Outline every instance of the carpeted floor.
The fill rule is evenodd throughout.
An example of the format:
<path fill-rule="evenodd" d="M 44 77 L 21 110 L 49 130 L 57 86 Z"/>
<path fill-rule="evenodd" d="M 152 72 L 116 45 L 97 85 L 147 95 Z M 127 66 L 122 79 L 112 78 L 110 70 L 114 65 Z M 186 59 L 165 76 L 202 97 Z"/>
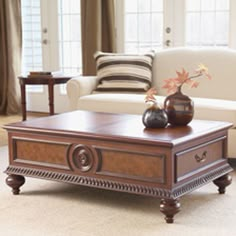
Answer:
<path fill-rule="evenodd" d="M 19 113 L 19 115 L 8 115 L 10 116 L 4 115 L 0 115 L 0 147 L 3 146 L 7 145 L 8 142 L 7 133 L 5 129 L 3 129 L 3 125 L 10 123 L 12 123 L 22 121 L 22 117 Z M 28 111 L 27 118 L 27 119 L 31 119 L 39 117 L 45 116 L 49 115 L 47 113 L 29 112 Z"/>
<path fill-rule="evenodd" d="M 0 147 L 3 146 L 7 145 L 8 141 L 7 138 L 7 134 L 6 130 L 2 128 L 3 125 L 9 123 L 11 123 L 21 121 L 22 117 L 20 115 L 16 115 L 8 116 L 0 115 Z"/>
<path fill-rule="evenodd" d="M 230 236 L 236 234 L 236 172 L 233 173 L 233 183 L 228 187 L 225 195 L 218 195 L 216 186 L 211 183 L 194 192 L 181 198 L 182 210 L 176 215 L 174 224 L 165 224 L 164 217 L 159 210 L 159 200 L 153 198 L 96 189 L 31 178 L 26 178 L 26 182 L 21 189 L 21 194 L 17 196 L 11 195 L 11 190 L 5 183 L 6 176 L 3 172 L 6 168 L 8 164 L 8 158 L 7 147 L 0 147 L 0 229 L 1 235 L 8 236 L 91 236 L 150 236 L 154 235 L 167 236 L 206 236 Z"/>

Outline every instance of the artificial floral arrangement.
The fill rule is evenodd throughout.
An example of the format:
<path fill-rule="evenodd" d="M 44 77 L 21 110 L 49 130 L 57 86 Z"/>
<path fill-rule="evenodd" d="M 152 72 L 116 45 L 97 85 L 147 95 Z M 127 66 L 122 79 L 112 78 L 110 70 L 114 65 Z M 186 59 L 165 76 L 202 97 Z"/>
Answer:
<path fill-rule="evenodd" d="M 181 70 L 183 71 L 176 71 L 177 77 L 165 79 L 164 81 L 165 83 L 163 87 L 162 85 L 162 88 L 167 89 L 167 93 L 173 93 L 175 92 L 185 84 L 186 84 L 192 88 L 197 88 L 199 84 L 199 82 L 194 80 L 195 79 L 202 76 L 210 80 L 212 79 L 211 75 L 208 73 L 208 69 L 205 65 L 201 64 L 199 64 L 198 68 L 195 70 L 195 74 L 189 76 L 189 72 L 185 72 L 187 71 L 184 69 Z M 155 87 L 154 89 L 153 87 L 149 89 L 146 94 L 145 101 L 147 103 L 157 105 L 157 101 L 156 100 L 155 95 L 157 95 L 157 91 Z"/>
<path fill-rule="evenodd" d="M 147 108 L 143 114 L 142 118 L 143 124 L 144 124 L 146 128 L 164 128 L 168 123 L 168 118 L 166 113 L 163 108 L 160 107 L 160 105 L 158 105 L 156 100 L 155 95 L 157 95 L 157 90 L 154 88 L 150 88 L 147 92 L 145 98 L 145 102 L 149 104 L 150 105 L 149 108 Z"/>
<path fill-rule="evenodd" d="M 152 105 L 158 106 L 157 105 L 157 103 L 155 95 L 157 95 L 157 91 L 156 88 L 153 87 L 149 89 L 146 94 L 145 99 L 145 103 Z"/>
<path fill-rule="evenodd" d="M 194 112 L 193 102 L 188 96 L 181 94 L 181 89 L 184 84 L 187 84 L 190 88 L 194 88 L 198 87 L 199 83 L 200 82 L 193 80 L 199 77 L 204 77 L 211 80 L 211 76 L 208 72 L 208 68 L 201 63 L 195 71 L 194 74 L 190 76 L 188 72 L 184 69 L 181 71 L 176 71 L 177 77 L 165 79 L 164 81 L 165 85 L 161 88 L 167 89 L 167 93 L 174 93 L 171 95 L 166 97 L 164 104 L 164 109 L 157 103 L 155 95 L 157 95 L 157 91 L 155 88 L 151 88 L 146 92 L 145 102 L 151 105 L 145 112 L 143 116 L 143 122 L 146 127 L 165 127 L 167 123 L 166 120 L 166 115 L 168 118 L 168 122 L 172 125 L 186 125 L 192 120 Z M 179 106 L 175 106 L 176 103 Z"/>
<path fill-rule="evenodd" d="M 191 89 L 192 88 L 197 88 L 199 84 L 199 82 L 194 80 L 195 79 L 202 76 L 208 79 L 211 79 L 211 75 L 208 73 L 208 69 L 205 65 L 201 64 L 200 63 L 197 69 L 196 69 L 194 74 L 190 76 L 189 77 L 189 72 L 186 72 L 185 69 L 182 69 L 182 71 L 176 71 L 177 77 L 173 78 L 169 78 L 164 80 L 165 83 L 163 87 L 161 88 L 167 89 L 167 93 L 173 93 L 175 92 L 185 84 L 189 85 Z"/>

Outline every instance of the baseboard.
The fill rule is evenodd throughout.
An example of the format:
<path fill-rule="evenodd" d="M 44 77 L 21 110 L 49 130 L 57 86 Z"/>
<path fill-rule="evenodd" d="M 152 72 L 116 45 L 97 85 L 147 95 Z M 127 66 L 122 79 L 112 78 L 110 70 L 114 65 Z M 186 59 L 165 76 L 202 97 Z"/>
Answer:
<path fill-rule="evenodd" d="M 35 116 L 33 115 L 37 116 L 41 116 L 40 115 L 44 116 L 48 116 L 50 114 L 48 112 L 44 112 L 32 111 L 27 111 L 27 115 L 30 115 Z"/>

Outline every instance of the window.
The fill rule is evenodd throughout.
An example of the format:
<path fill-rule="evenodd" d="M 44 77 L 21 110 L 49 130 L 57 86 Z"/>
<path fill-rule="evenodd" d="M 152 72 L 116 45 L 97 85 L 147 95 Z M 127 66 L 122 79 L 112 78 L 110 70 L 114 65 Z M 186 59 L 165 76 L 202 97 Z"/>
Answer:
<path fill-rule="evenodd" d="M 125 52 L 141 52 L 153 49 L 162 47 L 163 37 L 163 0 L 125 0 L 125 43 L 124 41 L 125 47 Z"/>
<path fill-rule="evenodd" d="M 76 0 L 59 0 L 58 9 L 59 42 L 60 62 L 60 70 L 66 73 L 75 74 L 81 74 L 81 69 L 82 65 L 81 58 L 81 37 L 80 14 L 80 1 Z"/>
<path fill-rule="evenodd" d="M 124 0 L 123 8 L 124 14 L 124 46 L 119 48 L 124 48 L 124 52 L 140 52 L 145 51 L 148 49 L 160 49 L 166 47 L 184 46 L 197 47 L 213 46 L 224 47 L 232 47 L 236 33 L 233 19 L 235 18 L 236 12 L 236 4 L 231 0 L 147 0 Z"/>
<path fill-rule="evenodd" d="M 81 74 L 82 70 L 81 47 L 81 28 L 80 21 L 81 23 L 80 16 L 80 1 L 76 0 L 59 0 L 58 9 L 59 44 L 60 64 L 60 69 L 63 73 L 68 74 Z M 66 94 L 66 85 L 60 85 L 60 91 L 62 94 Z"/>
<path fill-rule="evenodd" d="M 208 1 L 200 0 L 187 0 L 186 3 L 186 46 L 222 46 L 226 47 L 229 43 L 229 0 L 206 0 Z"/>
<path fill-rule="evenodd" d="M 22 3 L 22 19 L 23 25 L 22 23 L 23 31 L 23 62 L 22 71 L 24 74 L 32 70 L 42 70 L 42 58 L 41 35 L 41 26 L 40 5 L 40 1 L 38 0 L 23 0 Z"/>
<path fill-rule="evenodd" d="M 23 40 L 22 56 L 23 54 L 22 61 L 22 74 L 26 74 L 30 71 L 37 70 L 42 70 L 43 65 L 42 62 L 42 57 L 41 34 L 41 23 L 40 4 L 40 0 L 22 0 L 22 34 Z M 36 92 L 42 92 L 44 87 L 40 86 L 27 86 L 27 91 Z"/>

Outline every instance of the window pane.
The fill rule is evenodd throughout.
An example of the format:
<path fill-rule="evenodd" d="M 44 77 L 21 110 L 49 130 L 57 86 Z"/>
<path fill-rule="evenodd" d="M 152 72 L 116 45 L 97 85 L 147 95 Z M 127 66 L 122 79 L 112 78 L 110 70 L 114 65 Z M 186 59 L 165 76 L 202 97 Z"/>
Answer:
<path fill-rule="evenodd" d="M 163 41 L 162 37 L 163 33 L 163 27 L 162 29 L 163 23 L 163 18 L 162 13 L 155 13 L 157 14 L 152 14 L 152 25 L 151 23 L 152 29 L 151 27 L 152 38 L 151 40 L 153 45 L 156 44 L 160 45 L 158 47 L 161 47 L 161 42 Z M 156 48 L 156 47 L 152 47 L 155 48 Z"/>
<path fill-rule="evenodd" d="M 125 0 L 125 12 L 128 13 L 133 13 L 131 12 L 136 13 L 138 10 L 138 0 Z"/>
<path fill-rule="evenodd" d="M 23 43 L 22 52 L 22 74 L 28 74 L 29 71 L 35 71 L 42 70 L 43 66 L 42 61 L 42 55 L 41 32 L 41 27 L 40 4 L 40 0 L 22 0 L 21 4 L 22 22 L 22 39 Z M 39 85 L 35 85 L 33 86 L 27 86 L 27 91 L 34 92 L 43 92 L 43 86 Z"/>
<path fill-rule="evenodd" d="M 201 0 L 201 10 L 204 11 L 214 11 L 215 9 L 215 2 L 217 1 L 213 0 Z"/>
<path fill-rule="evenodd" d="M 221 10 L 228 11 L 229 9 L 229 1 L 223 0 L 216 0 L 216 10 L 220 11 Z"/>
<path fill-rule="evenodd" d="M 210 46 L 214 46 L 214 28 L 215 30 L 214 23 L 214 13 L 209 13 L 207 12 L 202 14 L 201 29 L 201 40 L 203 45 Z"/>
<path fill-rule="evenodd" d="M 223 46 L 228 47 L 229 22 L 229 0 L 186 0 L 186 46 Z"/>
<path fill-rule="evenodd" d="M 126 16 L 126 22 L 125 26 L 126 30 L 125 29 L 126 41 L 128 42 L 132 42 L 130 41 L 137 42 L 138 40 L 138 23 L 137 18 L 138 20 L 138 15 L 136 14 L 130 14 Z"/>
<path fill-rule="evenodd" d="M 81 74 L 82 70 L 81 47 L 81 37 L 80 14 L 80 0 L 58 0 L 58 10 L 59 32 L 59 42 L 60 64 L 60 69 L 63 73 L 68 74 Z M 65 85 L 61 85 L 61 93 L 66 93 Z"/>
<path fill-rule="evenodd" d="M 136 43 L 131 43 L 127 42 L 125 46 L 126 46 L 125 51 L 127 53 L 131 53 L 138 52 L 138 46 L 140 46 Z"/>
<path fill-rule="evenodd" d="M 162 47 L 163 33 L 163 0 L 135 0 L 137 1 L 130 0 L 126 0 L 125 3 L 125 52 L 141 52 Z"/>
<path fill-rule="evenodd" d="M 189 13 L 186 18 L 186 41 L 187 45 L 198 45 L 196 44 L 200 43 L 200 37 L 201 33 L 200 28 L 200 13 Z"/>
<path fill-rule="evenodd" d="M 150 12 L 151 8 L 151 1 L 149 0 L 139 0 L 138 3 L 138 11 L 141 12 Z"/>
<path fill-rule="evenodd" d="M 229 24 L 228 26 L 229 19 L 229 15 L 227 13 L 223 12 L 220 12 L 216 14 L 216 26 L 217 24 L 215 35 L 216 44 L 222 46 L 228 45 L 227 44 L 228 40 Z"/>
<path fill-rule="evenodd" d="M 163 0 L 151 0 L 151 8 L 153 12 L 162 12 L 163 6 Z"/>
<path fill-rule="evenodd" d="M 139 14 L 139 19 L 138 17 L 139 23 L 138 21 L 139 33 L 139 40 L 142 42 L 151 42 L 151 27 L 150 29 L 151 25 L 151 15 L 149 14 Z"/>
<path fill-rule="evenodd" d="M 186 3 L 185 1 L 187 11 L 200 11 L 201 1 L 202 0 L 186 0 Z"/>
<path fill-rule="evenodd" d="M 80 16 L 80 0 L 59 0 L 58 8 L 58 12 L 59 22 L 62 22 L 62 24 L 59 23 L 59 32 L 60 38 L 59 36 L 60 58 L 60 70 L 64 72 L 75 72 L 80 75 L 81 71 L 81 39 Z"/>

